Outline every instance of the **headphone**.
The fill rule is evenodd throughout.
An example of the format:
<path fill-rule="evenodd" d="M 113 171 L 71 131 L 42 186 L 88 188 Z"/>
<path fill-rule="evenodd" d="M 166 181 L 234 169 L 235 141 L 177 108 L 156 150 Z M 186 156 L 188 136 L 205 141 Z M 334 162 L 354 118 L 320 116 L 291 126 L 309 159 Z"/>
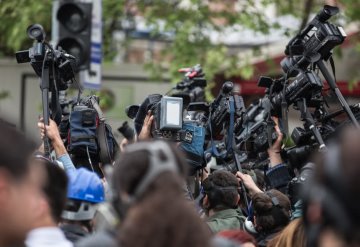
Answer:
<path fill-rule="evenodd" d="M 161 174 L 168 171 L 172 172 L 179 173 L 179 171 L 175 157 L 172 151 L 167 143 L 163 141 L 158 140 L 150 143 L 138 143 L 132 144 L 126 147 L 125 153 L 130 153 L 140 151 L 147 151 L 149 154 L 149 165 L 147 169 L 146 173 L 141 179 L 140 183 L 136 187 L 133 194 L 129 198 L 129 202 L 132 203 L 141 197 L 152 182 Z M 164 158 L 160 158 L 163 154 Z"/>
<path fill-rule="evenodd" d="M 272 204 L 272 209 L 271 207 L 272 214 L 276 213 L 272 216 L 278 220 L 276 221 L 281 221 L 278 223 L 282 223 L 282 221 L 289 221 L 289 218 L 284 215 L 280 210 L 284 209 L 283 208 L 279 202 L 279 200 L 274 194 L 269 191 L 266 191 L 263 193 L 270 197 Z M 254 210 L 252 206 L 252 202 L 251 200 L 249 207 L 249 214 L 245 221 L 245 229 L 249 232 L 254 234 L 258 233 L 255 226 L 253 222 L 254 218 Z"/>
<path fill-rule="evenodd" d="M 210 177 L 214 175 L 210 175 L 207 179 L 207 182 L 203 183 L 202 189 L 203 195 L 203 196 L 200 201 L 202 202 L 205 197 L 206 194 L 210 198 L 219 198 L 223 197 L 222 192 L 231 191 L 229 192 L 234 192 L 238 193 L 239 186 L 221 186 L 214 184 Z M 230 205 L 223 203 L 214 207 L 209 200 L 210 206 L 209 210 L 210 209 L 215 208 L 215 209 L 224 206 L 232 208 L 236 208 L 237 206 L 237 202 L 233 202 L 233 203 L 234 204 Z"/>
<path fill-rule="evenodd" d="M 245 221 L 245 227 L 246 231 L 253 234 L 257 234 L 258 232 L 256 230 L 254 223 L 253 224 L 254 218 L 254 211 L 252 205 L 252 201 L 250 201 L 248 209 L 248 212 L 249 214 Z"/>

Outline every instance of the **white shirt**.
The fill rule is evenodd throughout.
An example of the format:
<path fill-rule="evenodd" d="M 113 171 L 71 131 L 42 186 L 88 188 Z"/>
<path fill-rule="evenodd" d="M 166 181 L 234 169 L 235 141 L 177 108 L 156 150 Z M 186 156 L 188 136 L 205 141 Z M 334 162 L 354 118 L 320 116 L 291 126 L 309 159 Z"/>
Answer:
<path fill-rule="evenodd" d="M 28 247 L 73 247 L 73 243 L 66 239 L 65 235 L 64 234 L 59 227 L 43 227 L 41 228 L 37 228 L 29 232 L 25 241 L 25 245 Z"/>

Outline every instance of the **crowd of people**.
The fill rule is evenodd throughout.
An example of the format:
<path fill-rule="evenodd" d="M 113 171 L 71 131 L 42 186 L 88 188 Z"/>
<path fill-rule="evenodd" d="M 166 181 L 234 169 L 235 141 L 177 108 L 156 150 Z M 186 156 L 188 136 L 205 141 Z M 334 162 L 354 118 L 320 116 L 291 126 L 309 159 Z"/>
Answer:
<path fill-rule="evenodd" d="M 26 246 L 33 247 L 58 246 L 84 246 L 160 247 L 251 246 L 287 247 L 292 246 L 360 246 L 360 212 L 359 208 L 360 182 L 360 131 L 350 128 L 345 130 L 329 148 L 328 152 L 317 154 L 309 165 L 311 176 L 304 178 L 299 174 L 291 174 L 280 156 L 283 135 L 277 127 L 278 138 L 268 151 L 269 165 L 266 171 L 231 172 L 224 170 L 211 171 L 205 168 L 198 175 L 189 177 L 187 162 L 176 144 L 150 138 L 151 116 L 145 119 L 141 130 L 134 143 L 125 140 L 120 146 L 120 154 L 113 164 L 105 166 L 99 163 L 103 177 L 73 162 L 61 138 L 56 124 L 52 119 L 47 127 L 40 120 L 38 124 L 41 137 L 48 136 L 56 159 L 50 159 L 43 155 L 43 147 L 36 147 L 35 143 L 4 119 L 0 121 L 0 203 L 0 247 Z M 286 192 L 294 176 L 298 179 L 302 189 L 294 204 Z M 190 186 L 189 180 L 195 180 L 200 189 L 197 195 Z"/>

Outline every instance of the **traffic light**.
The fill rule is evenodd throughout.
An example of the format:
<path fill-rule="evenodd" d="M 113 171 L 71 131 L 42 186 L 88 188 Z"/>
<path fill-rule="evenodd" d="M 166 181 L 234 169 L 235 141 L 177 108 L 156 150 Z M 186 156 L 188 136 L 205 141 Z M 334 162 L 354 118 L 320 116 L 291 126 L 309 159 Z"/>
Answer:
<path fill-rule="evenodd" d="M 92 3 L 86 3 L 74 0 L 63 0 L 59 2 L 58 8 L 56 14 L 56 19 L 58 22 L 58 40 L 57 45 L 59 46 L 68 53 L 76 57 L 77 61 L 77 70 L 84 70 L 89 68 L 91 48 L 91 33 L 92 11 Z"/>

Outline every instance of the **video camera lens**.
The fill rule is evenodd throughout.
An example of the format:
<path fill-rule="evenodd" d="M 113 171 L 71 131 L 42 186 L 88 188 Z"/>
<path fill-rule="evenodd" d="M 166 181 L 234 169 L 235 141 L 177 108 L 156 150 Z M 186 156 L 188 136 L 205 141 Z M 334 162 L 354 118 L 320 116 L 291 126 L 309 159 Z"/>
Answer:
<path fill-rule="evenodd" d="M 233 83 L 234 82 L 228 81 L 224 83 L 222 87 L 222 93 L 225 94 L 230 94 L 228 93 L 232 92 L 234 86 Z"/>
<path fill-rule="evenodd" d="M 324 7 L 317 15 L 319 21 L 324 22 L 328 20 L 331 17 L 337 14 L 339 11 L 338 7 L 327 5 L 324 6 Z"/>
<path fill-rule="evenodd" d="M 122 124 L 123 125 L 119 127 L 118 130 L 125 138 L 131 141 L 133 141 L 134 137 L 135 133 L 134 135 L 134 130 L 129 126 L 127 121 L 126 121 Z"/>
<path fill-rule="evenodd" d="M 34 25 L 30 25 L 27 29 L 27 34 L 29 38 L 36 40 L 39 42 L 42 42 L 45 38 L 46 35 L 45 34 L 43 27 L 39 24 L 32 24 Z"/>

